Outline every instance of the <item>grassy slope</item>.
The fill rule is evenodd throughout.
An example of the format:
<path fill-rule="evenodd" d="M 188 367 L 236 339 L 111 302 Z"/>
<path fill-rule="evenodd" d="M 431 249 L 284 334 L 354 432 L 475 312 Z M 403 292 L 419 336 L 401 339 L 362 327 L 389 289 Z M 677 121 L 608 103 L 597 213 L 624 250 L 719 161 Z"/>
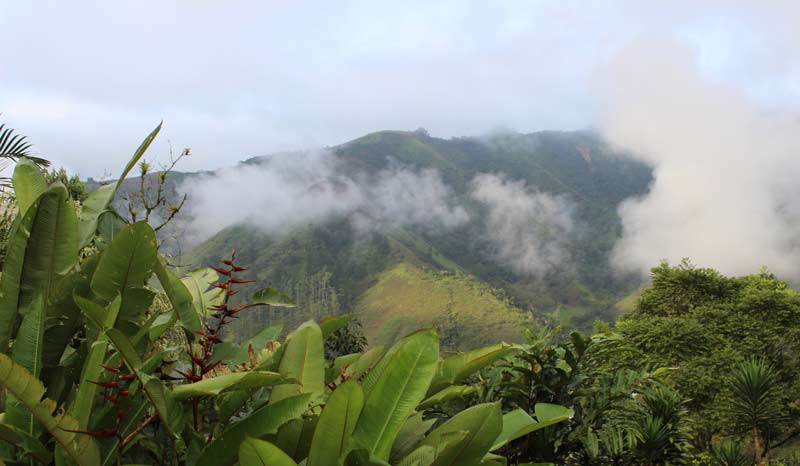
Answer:
<path fill-rule="evenodd" d="M 492 289 L 472 277 L 447 272 L 426 270 L 407 263 L 400 263 L 380 275 L 376 283 L 359 300 L 356 311 L 372 344 L 388 344 L 398 337 L 418 328 L 435 326 L 443 333 L 452 332 L 448 336 L 459 343 L 458 347 L 469 348 L 501 340 L 510 341 L 521 341 L 523 331 L 529 321 L 529 316 L 498 297 Z"/>

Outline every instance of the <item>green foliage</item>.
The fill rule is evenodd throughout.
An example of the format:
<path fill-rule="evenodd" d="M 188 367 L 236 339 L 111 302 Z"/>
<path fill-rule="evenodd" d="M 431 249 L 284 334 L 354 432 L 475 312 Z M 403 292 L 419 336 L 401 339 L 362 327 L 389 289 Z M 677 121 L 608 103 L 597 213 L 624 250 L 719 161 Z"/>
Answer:
<path fill-rule="evenodd" d="M 747 454 L 741 442 L 727 439 L 711 447 L 711 456 L 715 466 L 752 466 L 754 462 L 753 456 Z"/>
<path fill-rule="evenodd" d="M 523 336 L 526 343 L 496 343 L 440 357 L 442 341 L 435 327 L 408 333 L 404 322 L 383 345 L 369 348 L 355 316 L 342 313 L 331 274 L 315 275 L 284 293 L 273 287 L 259 288 L 233 252 L 219 267 L 195 270 L 182 277 L 166 263 L 153 228 L 145 222 L 126 224 L 111 207 L 118 182 L 76 205 L 62 181 L 49 182 L 34 164 L 22 160 L 14 176 L 19 213 L 9 232 L 5 265 L 0 281 L 0 381 L 4 411 L 0 415 L 0 461 L 13 464 L 103 465 L 124 464 L 227 465 L 383 465 L 408 466 L 500 464 L 661 465 L 684 464 L 702 457 L 720 464 L 749 464 L 750 453 L 717 438 L 732 434 L 753 442 L 756 462 L 793 437 L 792 414 L 797 399 L 800 296 L 768 273 L 729 279 L 712 270 L 662 264 L 654 270 L 653 287 L 644 291 L 636 310 L 620 322 L 615 333 L 606 325 L 596 325 L 596 336 L 521 327 L 531 323 L 498 292 L 462 274 L 425 270 L 410 255 L 369 287 L 364 296 L 393 316 L 383 324 L 396 323 L 407 304 L 407 319 L 441 327 L 451 348 L 469 337 L 469 346 L 507 331 Z M 239 316 L 258 315 L 254 320 L 295 311 L 312 315 L 280 341 L 282 326 L 261 326 L 239 342 L 225 341 L 229 324 Z M 432 299 L 457 326 L 423 314 L 417 299 Z M 158 127 L 142 144 L 123 173 L 124 178 L 158 132 Z M 423 284 L 432 285 L 425 296 L 409 296 Z M 459 318 L 474 318 L 474 329 L 460 327 Z M 380 304 L 387 295 L 398 301 Z"/>
<path fill-rule="evenodd" d="M 78 175 L 69 176 L 64 168 L 57 169 L 59 170 L 52 169 L 45 174 L 46 182 L 51 184 L 57 181 L 63 184 L 67 189 L 71 197 L 74 201 L 81 202 L 85 201 L 88 196 L 88 192 L 84 183 L 83 183 Z"/>
<path fill-rule="evenodd" d="M 327 336 L 325 340 L 325 355 L 326 359 L 334 359 L 340 356 L 362 352 L 366 350 L 368 346 L 368 341 L 362 330 L 362 326 L 359 320 L 352 315 L 348 315 L 347 321 L 340 327 Z M 322 325 L 326 322 L 323 320 Z"/>
<path fill-rule="evenodd" d="M 33 418 L 48 431 L 54 440 L 63 450 L 67 456 L 79 466 L 93 466 L 99 464 L 99 454 L 97 445 L 91 438 L 71 431 L 78 428 L 78 421 L 63 413 L 58 413 L 55 402 L 45 397 L 45 388 L 38 379 L 23 367 L 15 363 L 7 356 L 0 354 L 0 382 L 9 395 L 13 395 L 18 402 L 28 410 Z"/>
<path fill-rule="evenodd" d="M 730 394 L 726 383 L 734 368 L 754 355 L 762 355 L 775 372 L 780 415 L 772 418 L 777 420 L 790 414 L 789 401 L 800 399 L 800 366 L 795 355 L 800 349 L 800 295 L 771 274 L 765 273 L 733 278 L 726 277 L 711 269 L 697 268 L 686 261 L 674 267 L 664 263 L 653 269 L 652 286 L 644 292 L 635 311 L 623 317 L 616 326 L 625 341 L 634 351 L 623 357 L 623 362 L 648 368 L 671 367 L 664 377 L 688 400 L 689 418 L 692 428 L 691 442 L 699 450 L 708 450 L 715 435 L 736 433 L 736 427 L 742 419 L 727 408 Z M 774 440 L 795 430 L 790 426 L 776 421 L 773 430 Z"/>

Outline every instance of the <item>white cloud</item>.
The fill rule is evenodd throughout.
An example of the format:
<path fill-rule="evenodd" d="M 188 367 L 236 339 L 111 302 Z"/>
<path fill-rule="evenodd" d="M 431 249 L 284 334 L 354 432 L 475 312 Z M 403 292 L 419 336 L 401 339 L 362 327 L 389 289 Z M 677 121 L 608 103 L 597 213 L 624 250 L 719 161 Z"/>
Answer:
<path fill-rule="evenodd" d="M 630 149 L 654 166 L 654 181 L 650 192 L 642 198 L 629 200 L 620 207 L 624 230 L 622 240 L 616 245 L 615 262 L 620 268 L 646 271 L 664 257 L 675 263 L 685 256 L 701 265 L 715 267 L 728 274 L 753 273 L 762 264 L 785 276 L 800 278 L 800 211 L 795 201 L 800 195 L 796 181 L 800 172 L 800 120 L 796 113 L 765 109 L 733 88 L 710 81 L 702 76 L 694 65 L 690 51 L 669 42 L 645 41 L 629 49 L 605 68 L 601 88 L 606 110 L 601 128 L 606 137 L 613 143 Z"/>
<path fill-rule="evenodd" d="M 340 160 L 329 152 L 321 150 L 274 155 L 258 164 L 249 164 L 218 170 L 212 174 L 189 178 L 178 190 L 188 194 L 187 214 L 192 221 L 189 230 L 195 241 L 204 239 L 226 227 L 241 224 L 254 226 L 269 234 L 284 234 L 295 228 L 309 224 L 319 224 L 335 217 L 348 217 L 359 231 L 383 230 L 407 226 L 435 229 L 450 228 L 463 224 L 469 218 L 464 208 L 456 203 L 450 190 L 434 170 L 414 171 L 400 167 L 381 171 L 374 175 L 363 173 L 343 173 L 339 166 Z"/>
<path fill-rule="evenodd" d="M 563 266 L 568 260 L 567 240 L 573 226 L 570 204 L 565 198 L 531 190 L 523 181 L 512 181 L 501 175 L 489 174 L 482 174 L 474 178 L 472 196 L 487 207 L 486 234 L 495 249 L 495 257 L 500 263 L 508 266 L 521 275 L 540 277 L 555 268 Z"/>

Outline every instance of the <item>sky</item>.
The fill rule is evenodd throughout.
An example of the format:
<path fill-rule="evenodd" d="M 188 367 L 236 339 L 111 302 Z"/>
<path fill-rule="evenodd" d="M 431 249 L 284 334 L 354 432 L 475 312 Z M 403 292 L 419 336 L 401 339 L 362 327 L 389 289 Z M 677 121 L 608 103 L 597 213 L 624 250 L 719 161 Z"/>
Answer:
<path fill-rule="evenodd" d="M 176 148 L 192 147 L 192 156 L 180 164 L 184 171 L 227 167 L 242 159 L 278 151 L 335 145 L 376 130 L 427 128 L 434 136 L 480 135 L 500 128 L 521 131 L 602 127 L 605 95 L 597 91 L 598 72 L 632 44 L 657 38 L 687 48 L 693 64 L 705 78 L 728 86 L 767 109 L 788 109 L 800 103 L 800 57 L 797 53 L 798 8 L 793 1 L 533 1 L 343 2 L 245 1 L 20 1 L 0 0 L 0 114 L 0 119 L 28 135 L 37 153 L 85 177 L 115 174 L 149 130 L 164 119 L 164 130 L 150 157 L 165 160 L 169 144 Z"/>
<path fill-rule="evenodd" d="M 418 214 L 429 206 L 444 228 L 467 221 L 461 207 L 436 172 L 416 173 L 399 168 L 365 184 L 346 179 L 348 189 L 309 190 L 308 181 L 331 180 L 324 149 L 377 130 L 426 128 L 434 137 L 479 136 L 499 130 L 520 131 L 594 129 L 608 141 L 652 166 L 654 179 L 649 191 L 618 206 L 623 230 L 614 250 L 612 265 L 622 271 L 646 272 L 662 258 L 675 263 L 685 257 L 728 274 L 753 273 L 762 265 L 800 282 L 800 87 L 800 3 L 796 0 L 626 0 L 333 2 L 193 0 L 118 2 L 0 0 L 0 119 L 28 136 L 38 154 L 82 177 L 114 177 L 146 134 L 162 120 L 165 128 L 147 156 L 151 162 L 166 162 L 170 148 L 193 150 L 178 168 L 187 171 L 220 169 L 252 156 L 302 149 L 315 156 L 268 164 L 256 170 L 230 169 L 189 185 L 196 212 L 208 212 L 204 204 L 225 197 L 225 180 L 252 179 L 247 199 L 285 200 L 281 211 L 307 213 L 320 220 L 345 212 L 371 212 L 362 228 L 431 223 L 432 219 Z M 541 265 L 564 268 L 562 247 L 540 236 L 533 224 L 568 233 L 573 224 L 568 203 L 513 180 L 513 174 L 491 173 L 475 177 L 472 197 L 490 208 L 487 229 L 502 261 L 521 274 L 541 274 Z M 195 230 L 209 236 L 220 223 L 248 221 L 270 232 L 276 227 L 248 205 L 211 225 L 195 225 Z"/>

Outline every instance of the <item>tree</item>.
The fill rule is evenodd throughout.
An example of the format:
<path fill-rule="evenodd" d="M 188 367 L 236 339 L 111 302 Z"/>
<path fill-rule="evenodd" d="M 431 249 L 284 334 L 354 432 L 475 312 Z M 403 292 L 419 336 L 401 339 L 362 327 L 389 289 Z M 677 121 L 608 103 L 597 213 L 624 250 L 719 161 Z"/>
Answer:
<path fill-rule="evenodd" d="M 46 173 L 45 177 L 48 183 L 61 182 L 67 189 L 72 199 L 78 202 L 82 202 L 89 196 L 85 184 L 80 179 L 78 175 L 69 176 L 63 167 L 58 170 L 53 169 Z"/>
<path fill-rule="evenodd" d="M 170 148 L 170 162 L 155 173 L 151 173 L 153 166 L 145 160 L 139 162 L 139 184 L 138 189 L 130 190 L 120 196 L 125 202 L 128 215 L 131 222 L 142 220 L 151 224 L 157 233 L 171 222 L 184 206 L 187 199 L 186 195 L 182 196 L 179 201 L 171 202 L 174 193 L 170 192 L 167 180 L 173 172 L 178 162 L 182 159 L 189 156 L 191 152 L 189 148 L 184 148 L 176 157 Z"/>
<path fill-rule="evenodd" d="M 725 407 L 730 414 L 729 418 L 738 433 L 751 433 L 753 437 L 753 448 L 756 462 L 759 466 L 768 460 L 768 455 L 772 438 L 784 415 L 783 401 L 778 380 L 778 375 L 771 365 L 761 358 L 753 357 L 737 365 L 730 381 L 731 392 Z"/>
<path fill-rule="evenodd" d="M 712 269 L 695 267 L 686 260 L 674 267 L 664 262 L 652 270 L 652 286 L 644 292 L 636 308 L 617 322 L 616 329 L 637 353 L 626 362 L 646 368 L 665 367 L 672 368 L 665 376 L 666 380 L 688 399 L 688 417 L 692 426 L 691 442 L 697 451 L 708 451 L 715 436 L 728 433 L 730 423 L 723 405 L 726 388 L 720 381 L 727 380 L 733 368 L 754 354 L 762 355 L 778 375 L 779 390 L 789 400 L 800 400 L 800 361 L 795 357 L 800 351 L 800 295 L 786 284 L 767 272 L 740 277 L 727 277 Z M 774 438 L 779 440 L 797 434 L 793 426 L 775 425 Z M 782 411 L 785 417 L 790 408 L 784 404 Z"/>

